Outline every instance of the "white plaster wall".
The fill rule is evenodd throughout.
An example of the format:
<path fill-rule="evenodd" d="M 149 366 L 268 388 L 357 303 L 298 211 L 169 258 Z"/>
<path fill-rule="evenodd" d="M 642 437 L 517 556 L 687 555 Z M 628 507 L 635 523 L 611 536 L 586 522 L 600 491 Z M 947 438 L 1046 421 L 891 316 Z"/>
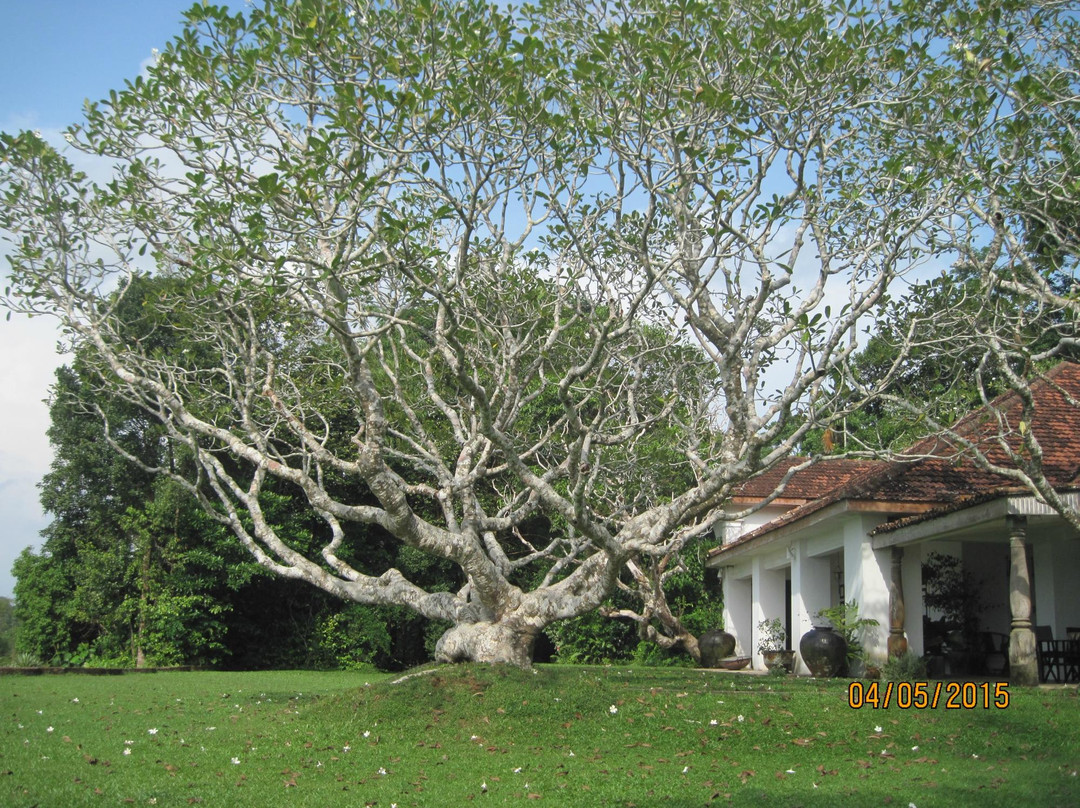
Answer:
<path fill-rule="evenodd" d="M 891 562 L 891 549 L 874 551 L 868 533 L 881 519 L 856 515 L 844 522 L 844 563 L 846 599 L 858 603 L 860 618 L 878 620 L 879 627 L 865 630 L 860 640 L 870 659 L 878 664 L 883 664 L 887 656 L 887 641 L 889 621 L 889 599 L 888 584 Z"/>
<path fill-rule="evenodd" d="M 744 534 L 756 529 L 774 520 L 783 514 L 792 509 L 792 506 L 787 506 L 769 505 L 759 510 L 744 517 L 742 521 L 742 533 Z"/>
<path fill-rule="evenodd" d="M 817 557 L 834 553 L 843 549 L 844 539 L 843 531 L 837 527 L 831 531 L 807 538 L 804 544 L 808 555 Z"/>
<path fill-rule="evenodd" d="M 1057 540 L 1053 543 L 1055 583 L 1055 589 L 1060 595 L 1057 604 L 1055 631 L 1055 637 L 1065 638 L 1068 627 L 1080 627 L 1080 539 L 1070 537 Z"/>
<path fill-rule="evenodd" d="M 1036 614 L 1039 625 L 1051 625 L 1055 639 L 1065 639 L 1067 628 L 1080 626 L 1080 540 L 1066 538 L 1034 543 L 1036 602 Z"/>
<path fill-rule="evenodd" d="M 782 623 L 788 622 L 785 618 L 785 585 L 787 578 L 787 568 L 768 568 L 764 559 L 758 557 L 753 560 L 752 591 L 753 608 L 752 623 L 752 644 L 753 664 L 756 669 L 764 668 L 763 659 L 757 648 L 759 640 L 758 626 L 762 621 L 780 617 Z"/>
<path fill-rule="evenodd" d="M 924 609 L 922 587 L 922 575 L 923 545 L 905 546 L 901 570 L 905 608 L 905 618 L 904 625 L 909 650 L 919 656 L 925 654 L 923 621 Z M 886 621 L 883 625 L 887 635 L 889 625 Z"/>
<path fill-rule="evenodd" d="M 829 557 L 811 557 L 805 553 L 805 541 L 795 544 L 795 552 L 791 568 L 792 608 L 792 647 L 798 649 L 802 636 L 814 627 L 815 617 L 819 610 L 830 606 L 831 592 L 831 566 Z M 797 657 L 797 673 L 806 674 L 810 673 L 799 653 Z"/>
<path fill-rule="evenodd" d="M 736 637 L 735 656 L 748 656 L 752 650 L 752 583 L 749 577 L 737 578 L 732 574 L 725 574 L 723 581 L 723 608 L 724 630 Z"/>
<path fill-rule="evenodd" d="M 770 522 L 793 508 L 788 505 L 770 505 L 736 520 L 719 521 L 715 523 L 713 531 L 717 542 L 722 545 L 730 542 Z M 728 510 L 730 514 L 738 510 Z"/>

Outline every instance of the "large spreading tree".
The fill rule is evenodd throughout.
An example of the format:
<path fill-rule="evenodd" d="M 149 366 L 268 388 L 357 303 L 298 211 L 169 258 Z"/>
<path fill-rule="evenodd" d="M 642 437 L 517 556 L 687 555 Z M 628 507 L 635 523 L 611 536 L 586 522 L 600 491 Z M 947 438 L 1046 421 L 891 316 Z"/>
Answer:
<path fill-rule="evenodd" d="M 1074 3 L 1061 1 L 989 4 L 964 1 L 911 6 L 910 13 L 944 51 L 933 66 L 931 82 L 948 90 L 938 101 L 945 113 L 935 119 L 934 129 L 910 145 L 916 177 L 949 173 L 960 178 L 952 217 L 936 235 L 938 249 L 955 258 L 951 270 L 916 288 L 909 300 L 897 301 L 852 379 L 856 395 L 883 373 L 891 373 L 901 365 L 901 381 L 875 404 L 894 432 L 912 439 L 935 431 L 981 467 L 1013 480 L 1059 512 L 1075 528 L 1080 530 L 1080 508 L 1049 481 L 1039 436 L 1026 427 L 1040 414 L 1032 386 L 1056 384 L 1046 372 L 1062 361 L 1080 359 L 1080 230 L 1078 224 L 1080 181 L 1080 25 Z M 958 416 L 982 406 L 993 423 L 992 438 L 978 442 L 952 428 Z M 878 449 L 882 446 L 864 429 L 862 443 Z M 1069 394 L 1064 396 L 1071 406 L 1080 406 Z"/>
<path fill-rule="evenodd" d="M 127 450 L 128 459 L 181 485 L 265 567 L 355 602 L 407 607 L 452 625 L 439 642 L 438 657 L 528 663 L 533 638 L 548 623 L 597 609 L 629 561 L 642 571 L 710 528 L 733 487 L 786 457 L 804 436 L 878 391 L 837 402 L 833 381 L 896 280 L 939 258 L 942 235 L 974 221 L 964 182 L 948 165 L 914 166 L 909 158 L 953 111 L 936 65 L 949 53 L 911 10 L 884 3 L 633 0 L 594 4 L 554 0 L 516 9 L 474 1 L 274 2 L 244 13 L 200 5 L 144 77 L 86 110 L 85 121 L 69 130 L 67 150 L 108 161 L 112 179 L 94 183 L 60 151 L 30 132 L 0 136 L 0 224 L 11 236 L 11 309 L 56 315 L 104 393 L 144 409 L 183 463 L 155 465 Z M 452 592 L 421 587 L 398 567 L 372 564 L 357 526 L 376 527 L 410 549 L 457 565 L 461 585 Z M 158 277 L 163 292 L 143 302 L 148 323 L 167 322 L 183 349 L 167 349 L 119 315 L 142 274 Z M 270 506 L 283 491 L 305 503 L 322 525 L 321 550 L 307 553 Z"/>

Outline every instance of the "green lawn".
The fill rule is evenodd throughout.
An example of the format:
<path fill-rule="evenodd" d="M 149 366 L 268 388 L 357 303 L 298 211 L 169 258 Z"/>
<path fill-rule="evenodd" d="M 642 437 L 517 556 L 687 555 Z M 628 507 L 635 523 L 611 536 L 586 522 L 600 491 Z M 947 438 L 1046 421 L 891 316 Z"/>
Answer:
<path fill-rule="evenodd" d="M 115 676 L 7 676 L 0 678 L 0 806 L 150 805 L 169 806 L 457 806 L 470 802 L 604 806 L 700 805 L 811 806 L 851 805 L 938 806 L 1080 805 L 1080 710 L 1076 689 L 1010 689 L 1008 708 L 937 709 L 850 709 L 845 680 L 822 682 L 671 669 L 542 666 L 531 672 L 462 665 L 424 673 L 397 684 L 386 674 L 287 672 L 245 673 L 167 673 Z"/>

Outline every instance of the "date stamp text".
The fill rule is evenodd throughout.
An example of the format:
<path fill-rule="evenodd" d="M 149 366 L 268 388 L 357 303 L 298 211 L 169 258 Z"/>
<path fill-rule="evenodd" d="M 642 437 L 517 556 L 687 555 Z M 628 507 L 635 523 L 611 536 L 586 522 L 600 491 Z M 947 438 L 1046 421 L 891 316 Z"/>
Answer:
<path fill-rule="evenodd" d="M 849 706 L 854 709 L 936 709 L 940 706 L 946 709 L 975 710 L 1006 709 L 1011 701 L 1007 682 L 904 682 L 856 681 L 850 683 L 848 689 Z"/>

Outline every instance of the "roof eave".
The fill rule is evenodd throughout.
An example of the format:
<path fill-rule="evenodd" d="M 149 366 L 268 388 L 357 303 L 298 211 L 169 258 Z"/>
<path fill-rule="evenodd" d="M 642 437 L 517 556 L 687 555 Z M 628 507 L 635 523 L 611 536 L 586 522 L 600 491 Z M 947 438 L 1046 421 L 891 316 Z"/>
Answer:
<path fill-rule="evenodd" d="M 1002 492 L 1001 496 L 950 511 L 871 536 L 872 546 L 875 550 L 920 542 L 978 524 L 997 520 L 1009 516 L 1055 516 L 1057 511 L 1031 494 Z M 1066 506 L 1075 509 L 1080 508 L 1080 492 L 1067 492 L 1059 495 Z"/>
<path fill-rule="evenodd" d="M 815 510 L 802 517 L 771 528 L 769 522 L 746 537 L 728 545 L 715 548 L 709 554 L 705 564 L 710 567 L 722 566 L 753 551 L 757 551 L 789 538 L 793 535 L 844 513 L 920 513 L 930 508 L 932 504 L 888 501 L 884 502 L 859 499 L 843 499 Z"/>

